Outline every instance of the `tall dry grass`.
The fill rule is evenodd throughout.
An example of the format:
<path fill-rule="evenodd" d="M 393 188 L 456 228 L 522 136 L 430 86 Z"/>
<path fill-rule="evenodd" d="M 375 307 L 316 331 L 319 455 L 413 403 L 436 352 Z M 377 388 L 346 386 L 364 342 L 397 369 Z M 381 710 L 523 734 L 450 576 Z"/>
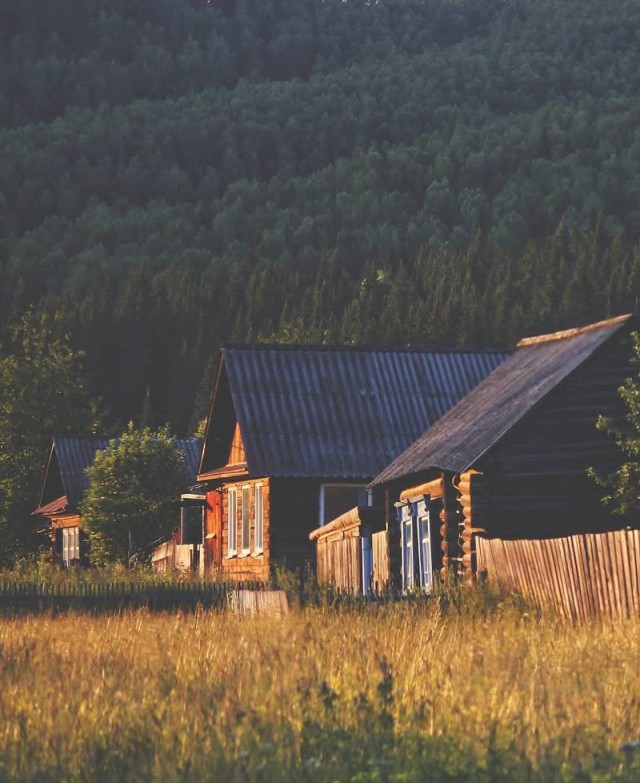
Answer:
<path fill-rule="evenodd" d="M 367 611 L 308 609 L 280 618 L 211 613 L 151 615 L 145 611 L 101 618 L 83 615 L 0 619 L 0 781 L 282 781 L 396 781 L 630 781 L 640 779 L 639 750 L 619 751 L 620 745 L 640 737 L 640 621 L 574 628 L 552 619 L 530 615 L 515 606 L 498 605 L 491 609 L 459 609 L 433 604 L 371 607 Z"/>

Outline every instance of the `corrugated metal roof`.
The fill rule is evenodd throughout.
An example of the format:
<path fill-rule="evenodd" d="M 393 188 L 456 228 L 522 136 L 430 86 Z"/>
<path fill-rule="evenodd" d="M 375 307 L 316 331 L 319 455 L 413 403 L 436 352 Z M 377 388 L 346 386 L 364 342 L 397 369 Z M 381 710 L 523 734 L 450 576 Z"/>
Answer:
<path fill-rule="evenodd" d="M 199 464 L 201 448 L 201 440 L 197 438 L 192 438 L 182 439 L 178 438 L 176 441 L 177 446 L 182 450 L 189 473 L 190 482 L 194 482 L 197 474 Z"/>
<path fill-rule="evenodd" d="M 371 486 L 377 485 L 434 468 L 457 472 L 466 471 L 560 383 L 582 364 L 601 346 L 628 323 L 631 316 L 628 315 L 580 328 L 535 338 L 526 338 L 519 343 L 516 352 L 392 462 L 376 477 Z"/>
<path fill-rule="evenodd" d="M 108 444 L 108 439 L 103 437 L 73 436 L 54 436 L 52 446 L 52 455 L 49 461 L 48 470 L 52 470 L 56 461 L 59 468 L 63 486 L 68 502 L 68 510 L 76 510 L 88 486 L 86 471 L 93 463 L 97 452 L 106 448 Z M 188 468 L 191 482 L 195 479 L 200 455 L 200 440 L 195 438 L 188 439 L 177 439 L 176 444 L 183 452 Z M 43 486 L 47 486 L 46 478 Z"/>
<path fill-rule="evenodd" d="M 93 464 L 97 452 L 106 448 L 108 441 L 105 437 L 54 436 L 52 448 L 58 464 L 69 510 L 76 510 L 88 486 L 85 470 Z M 54 465 L 53 457 L 49 464 L 49 470 Z"/>
<path fill-rule="evenodd" d="M 443 352 L 408 350 L 374 350 L 304 346 L 235 346 L 223 349 L 223 366 L 226 371 L 235 411 L 241 430 L 250 472 L 255 475 L 365 479 L 373 476 L 508 356 L 499 352 Z"/>

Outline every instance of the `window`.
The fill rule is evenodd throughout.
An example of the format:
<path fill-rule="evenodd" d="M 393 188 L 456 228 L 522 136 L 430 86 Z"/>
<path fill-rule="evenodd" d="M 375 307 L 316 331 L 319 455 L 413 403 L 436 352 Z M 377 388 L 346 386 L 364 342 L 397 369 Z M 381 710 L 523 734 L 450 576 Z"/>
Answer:
<path fill-rule="evenodd" d="M 396 504 L 396 511 L 401 529 L 402 567 L 402 582 L 403 590 L 409 590 L 418 586 L 428 593 L 433 591 L 433 576 L 430 527 L 431 507 L 430 497 L 426 496 L 420 499 Z"/>
<path fill-rule="evenodd" d="M 229 488 L 228 493 L 228 551 L 227 556 L 230 557 L 237 555 L 237 529 L 238 525 L 237 514 L 237 492 L 236 488 Z"/>
<path fill-rule="evenodd" d="M 419 564 L 420 585 L 427 593 L 431 593 L 433 589 L 433 577 L 430 526 L 431 516 L 431 502 L 429 496 L 415 503 L 417 520 L 417 532 Z"/>
<path fill-rule="evenodd" d="M 259 554 L 263 552 L 264 548 L 264 533 L 263 488 L 263 484 L 256 484 L 254 489 L 255 517 L 254 553 Z"/>
<path fill-rule="evenodd" d="M 241 543 L 242 555 L 247 556 L 250 551 L 251 517 L 251 502 L 250 485 L 245 485 L 242 489 L 241 529 Z"/>
<path fill-rule="evenodd" d="M 368 505 L 368 496 L 366 485 L 360 484 L 322 484 L 320 491 L 320 501 L 319 524 L 323 525 L 358 505 Z"/>
<path fill-rule="evenodd" d="M 412 507 L 410 503 L 405 502 L 396 505 L 397 513 L 400 524 L 401 530 L 402 566 L 402 582 L 403 590 L 411 590 L 415 585 L 414 541 L 414 529 Z"/>
<path fill-rule="evenodd" d="M 80 532 L 78 527 L 72 527 L 70 528 L 63 528 L 62 533 L 62 556 L 65 567 L 69 567 L 80 559 Z"/>

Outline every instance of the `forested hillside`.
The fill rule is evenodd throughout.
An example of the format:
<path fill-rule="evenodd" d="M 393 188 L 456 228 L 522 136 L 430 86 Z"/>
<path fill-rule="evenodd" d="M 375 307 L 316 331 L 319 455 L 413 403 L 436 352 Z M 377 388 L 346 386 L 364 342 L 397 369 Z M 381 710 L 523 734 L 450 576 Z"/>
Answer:
<path fill-rule="evenodd" d="M 145 416 L 185 433 L 202 414 L 220 341 L 294 340 L 447 346 L 508 346 L 521 333 L 566 326 L 635 308 L 640 287 L 640 3 L 625 0 L 283 0 L 0 0 L 0 328 L 6 328 L 30 303 L 54 315 L 56 327 L 86 353 L 87 384 L 120 420 Z"/>

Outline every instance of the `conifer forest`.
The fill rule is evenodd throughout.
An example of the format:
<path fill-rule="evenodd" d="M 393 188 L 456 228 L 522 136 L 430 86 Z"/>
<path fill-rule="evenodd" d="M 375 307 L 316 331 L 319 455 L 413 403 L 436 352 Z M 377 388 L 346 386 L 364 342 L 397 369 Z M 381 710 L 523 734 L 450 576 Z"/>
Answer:
<path fill-rule="evenodd" d="M 0 357 L 11 355 L 13 327 L 30 308 L 82 357 L 83 384 L 115 422 L 169 423 L 177 434 L 191 433 L 205 414 L 218 350 L 222 342 L 283 341 L 448 347 L 510 347 L 522 335 L 566 327 L 636 309 L 640 283 L 640 4 L 631 0 L 143 0 L 0 0 Z"/>

